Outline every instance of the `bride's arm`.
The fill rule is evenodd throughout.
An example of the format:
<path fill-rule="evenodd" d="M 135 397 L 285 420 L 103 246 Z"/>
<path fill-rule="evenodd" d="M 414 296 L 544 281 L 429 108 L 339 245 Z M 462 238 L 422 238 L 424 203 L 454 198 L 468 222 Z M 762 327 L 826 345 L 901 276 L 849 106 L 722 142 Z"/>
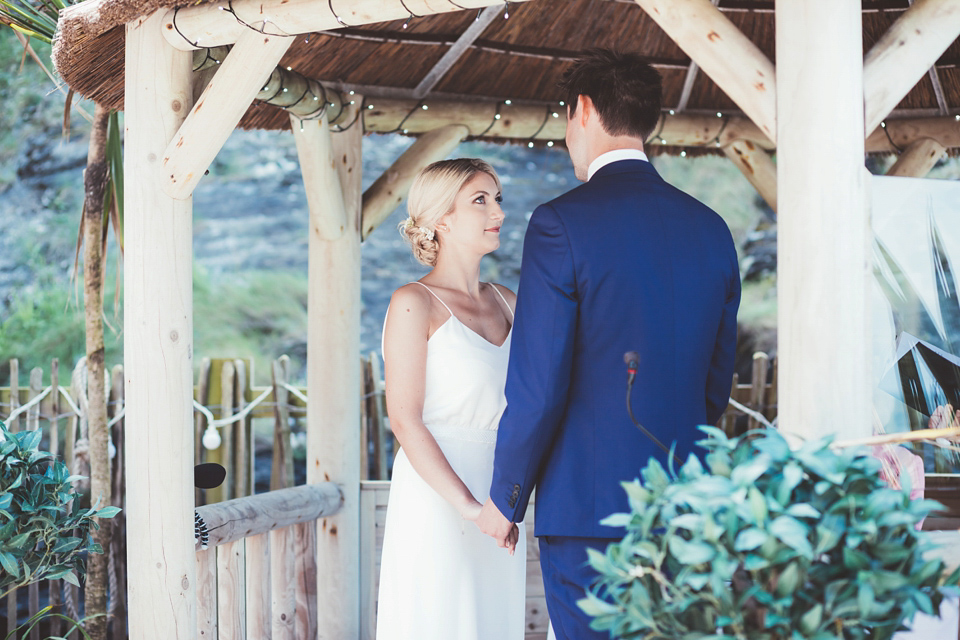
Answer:
<path fill-rule="evenodd" d="M 387 411 L 393 432 L 414 469 L 421 478 L 464 517 L 473 521 L 478 516 L 481 506 L 448 462 L 433 436 L 425 426 L 422 419 L 425 385 L 427 342 L 430 326 L 430 293 L 415 285 L 408 285 L 397 290 L 391 299 L 390 310 L 384 328 L 384 342 L 385 380 Z"/>

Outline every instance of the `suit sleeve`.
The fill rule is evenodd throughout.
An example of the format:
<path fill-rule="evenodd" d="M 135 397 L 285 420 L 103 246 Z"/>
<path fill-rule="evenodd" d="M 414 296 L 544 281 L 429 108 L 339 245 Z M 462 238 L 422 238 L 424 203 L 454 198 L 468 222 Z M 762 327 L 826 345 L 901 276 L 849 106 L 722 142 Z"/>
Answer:
<path fill-rule="evenodd" d="M 736 353 L 737 335 L 737 315 L 741 297 L 741 285 L 735 248 L 731 247 L 733 254 L 727 278 L 727 293 L 707 380 L 706 395 L 707 421 L 708 425 L 716 425 L 729 404 Z"/>
<path fill-rule="evenodd" d="M 557 213 L 548 205 L 541 205 L 532 215 L 524 240 L 521 274 L 506 385 L 507 407 L 499 426 L 490 497 L 502 514 L 516 523 L 522 520 L 540 468 L 549 453 L 564 413 L 571 376 L 571 367 L 578 311 L 578 302 L 572 253 L 566 231 Z"/>

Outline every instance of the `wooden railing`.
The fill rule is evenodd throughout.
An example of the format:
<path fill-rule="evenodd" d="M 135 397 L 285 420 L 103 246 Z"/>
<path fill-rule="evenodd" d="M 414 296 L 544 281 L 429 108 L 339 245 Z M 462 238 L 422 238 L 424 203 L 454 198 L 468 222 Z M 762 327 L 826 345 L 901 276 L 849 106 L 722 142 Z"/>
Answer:
<path fill-rule="evenodd" d="M 207 640 L 237 640 L 271 638 L 275 640 L 317 638 L 317 613 L 316 520 L 336 514 L 343 504 L 343 495 L 334 483 L 322 483 L 284 489 L 200 507 L 196 510 L 208 529 L 208 548 L 197 551 L 198 637 Z"/>

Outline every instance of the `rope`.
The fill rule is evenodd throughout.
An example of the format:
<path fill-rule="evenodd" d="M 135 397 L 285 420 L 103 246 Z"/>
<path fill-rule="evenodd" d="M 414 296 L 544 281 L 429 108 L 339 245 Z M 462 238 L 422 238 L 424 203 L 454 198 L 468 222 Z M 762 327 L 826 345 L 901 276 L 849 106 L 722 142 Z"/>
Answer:
<path fill-rule="evenodd" d="M 48 387 L 24 405 L 22 405 L 16 410 L 11 413 L 6 419 L 7 421 L 11 421 L 37 404 L 45 397 L 49 394 L 53 387 Z"/>
<path fill-rule="evenodd" d="M 747 407 L 732 398 L 729 399 L 729 404 L 733 405 L 738 410 L 753 418 L 767 427 L 773 429 L 775 428 L 774 424 L 776 420 L 772 423 L 764 416 L 762 414 Z"/>

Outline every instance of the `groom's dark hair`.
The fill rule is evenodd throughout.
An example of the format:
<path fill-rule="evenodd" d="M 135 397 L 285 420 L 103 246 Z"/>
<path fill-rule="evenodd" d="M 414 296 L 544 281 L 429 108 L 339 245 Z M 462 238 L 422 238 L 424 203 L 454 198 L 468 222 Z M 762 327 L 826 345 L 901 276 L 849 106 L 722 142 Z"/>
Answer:
<path fill-rule="evenodd" d="M 660 75 L 640 54 L 596 48 L 588 50 L 564 73 L 559 83 L 570 117 L 577 108 L 579 95 L 590 96 L 604 129 L 609 135 L 630 135 L 646 140 L 655 128 L 660 116 L 662 96 L 662 80 Z"/>

